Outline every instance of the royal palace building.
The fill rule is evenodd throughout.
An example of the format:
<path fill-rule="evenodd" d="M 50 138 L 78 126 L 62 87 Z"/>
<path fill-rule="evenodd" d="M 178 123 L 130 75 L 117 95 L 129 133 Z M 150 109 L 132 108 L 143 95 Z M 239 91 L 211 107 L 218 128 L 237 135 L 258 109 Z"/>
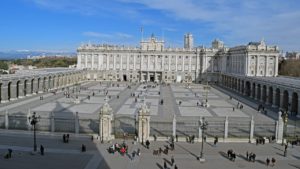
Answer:
<path fill-rule="evenodd" d="M 105 44 L 99 45 L 94 45 L 88 44 L 80 46 L 77 50 L 77 69 L 89 69 L 88 79 L 116 81 L 129 81 L 136 82 L 140 81 L 171 82 L 194 82 L 198 83 L 204 81 L 217 82 L 221 74 L 239 75 L 248 76 L 278 76 L 278 64 L 279 50 L 277 46 L 267 46 L 263 40 L 259 42 L 251 42 L 245 45 L 229 48 L 224 46 L 223 42 L 219 40 L 214 40 L 211 47 L 193 47 L 193 35 L 188 33 L 184 37 L 184 48 L 166 48 L 164 40 L 159 40 L 152 35 L 148 40 L 142 40 L 139 47 L 130 47 L 110 45 Z"/>

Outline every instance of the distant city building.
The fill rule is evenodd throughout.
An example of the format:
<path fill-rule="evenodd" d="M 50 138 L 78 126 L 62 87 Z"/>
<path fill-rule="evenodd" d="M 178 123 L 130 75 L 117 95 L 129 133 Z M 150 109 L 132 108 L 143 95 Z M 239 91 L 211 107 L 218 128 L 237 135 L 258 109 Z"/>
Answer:
<path fill-rule="evenodd" d="M 190 82 L 217 81 L 221 74 L 226 74 L 248 76 L 262 76 L 269 77 L 278 75 L 278 58 L 280 53 L 277 46 L 269 46 L 265 44 L 264 40 L 257 42 L 251 42 L 245 45 L 229 48 L 224 46 L 223 42 L 217 39 L 212 42 L 212 47 L 193 47 L 193 37 L 191 33 L 184 36 L 184 48 L 165 48 L 164 41 L 160 41 L 152 35 L 149 39 L 140 43 L 140 47 L 129 47 L 110 45 L 105 44 L 99 45 L 88 44 L 80 46 L 77 50 L 77 69 L 83 69 L 92 70 L 88 77 L 90 79 L 114 80 L 125 81 L 137 81 Z"/>
<path fill-rule="evenodd" d="M 285 59 L 299 60 L 300 58 L 300 52 L 287 52 L 285 57 L 287 58 Z"/>
<path fill-rule="evenodd" d="M 11 64 L 9 67 L 9 72 L 12 74 L 19 72 L 17 71 L 30 70 L 37 69 L 37 67 L 35 66 L 30 65 L 26 66 L 21 65 Z"/>

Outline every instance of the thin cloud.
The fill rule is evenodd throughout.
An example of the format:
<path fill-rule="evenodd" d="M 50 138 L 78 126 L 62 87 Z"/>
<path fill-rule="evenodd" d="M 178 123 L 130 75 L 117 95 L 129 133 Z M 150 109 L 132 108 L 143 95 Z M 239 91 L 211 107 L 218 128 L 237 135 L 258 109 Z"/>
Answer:
<path fill-rule="evenodd" d="M 109 38 L 114 37 L 110 34 L 108 34 L 96 32 L 87 31 L 89 32 L 83 32 L 84 37 L 85 36 L 97 38 Z"/>

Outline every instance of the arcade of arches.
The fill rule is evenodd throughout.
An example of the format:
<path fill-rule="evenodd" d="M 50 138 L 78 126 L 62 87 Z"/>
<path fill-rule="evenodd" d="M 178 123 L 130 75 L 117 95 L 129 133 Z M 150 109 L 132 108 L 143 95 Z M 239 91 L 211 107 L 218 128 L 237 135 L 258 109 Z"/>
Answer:
<path fill-rule="evenodd" d="M 222 81 L 222 85 L 232 90 L 242 94 L 258 101 L 264 104 L 269 105 L 273 107 L 277 107 L 278 109 L 287 110 L 294 116 L 300 115 L 300 89 L 295 89 L 295 87 L 289 86 L 263 81 L 256 80 L 245 77 L 231 77 L 233 76 L 222 75 L 221 79 Z"/>
<path fill-rule="evenodd" d="M 21 77 L 23 76 L 15 77 L 9 77 L 0 79 L 0 103 L 4 103 L 7 102 L 28 96 L 34 95 L 35 94 L 53 90 L 66 87 L 77 83 L 86 80 L 86 78 L 85 73 L 84 73 L 80 71 L 74 71 L 72 72 L 68 72 L 52 73 L 40 75 L 35 75 L 31 77 L 27 76 Z"/>

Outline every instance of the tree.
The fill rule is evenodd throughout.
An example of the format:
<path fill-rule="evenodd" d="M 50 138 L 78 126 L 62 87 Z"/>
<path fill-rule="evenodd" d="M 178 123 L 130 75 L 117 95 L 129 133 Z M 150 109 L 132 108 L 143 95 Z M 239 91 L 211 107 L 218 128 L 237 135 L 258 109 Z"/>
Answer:
<path fill-rule="evenodd" d="M 4 61 L 0 61 L 0 69 L 7 70 L 8 70 L 8 64 Z"/>

